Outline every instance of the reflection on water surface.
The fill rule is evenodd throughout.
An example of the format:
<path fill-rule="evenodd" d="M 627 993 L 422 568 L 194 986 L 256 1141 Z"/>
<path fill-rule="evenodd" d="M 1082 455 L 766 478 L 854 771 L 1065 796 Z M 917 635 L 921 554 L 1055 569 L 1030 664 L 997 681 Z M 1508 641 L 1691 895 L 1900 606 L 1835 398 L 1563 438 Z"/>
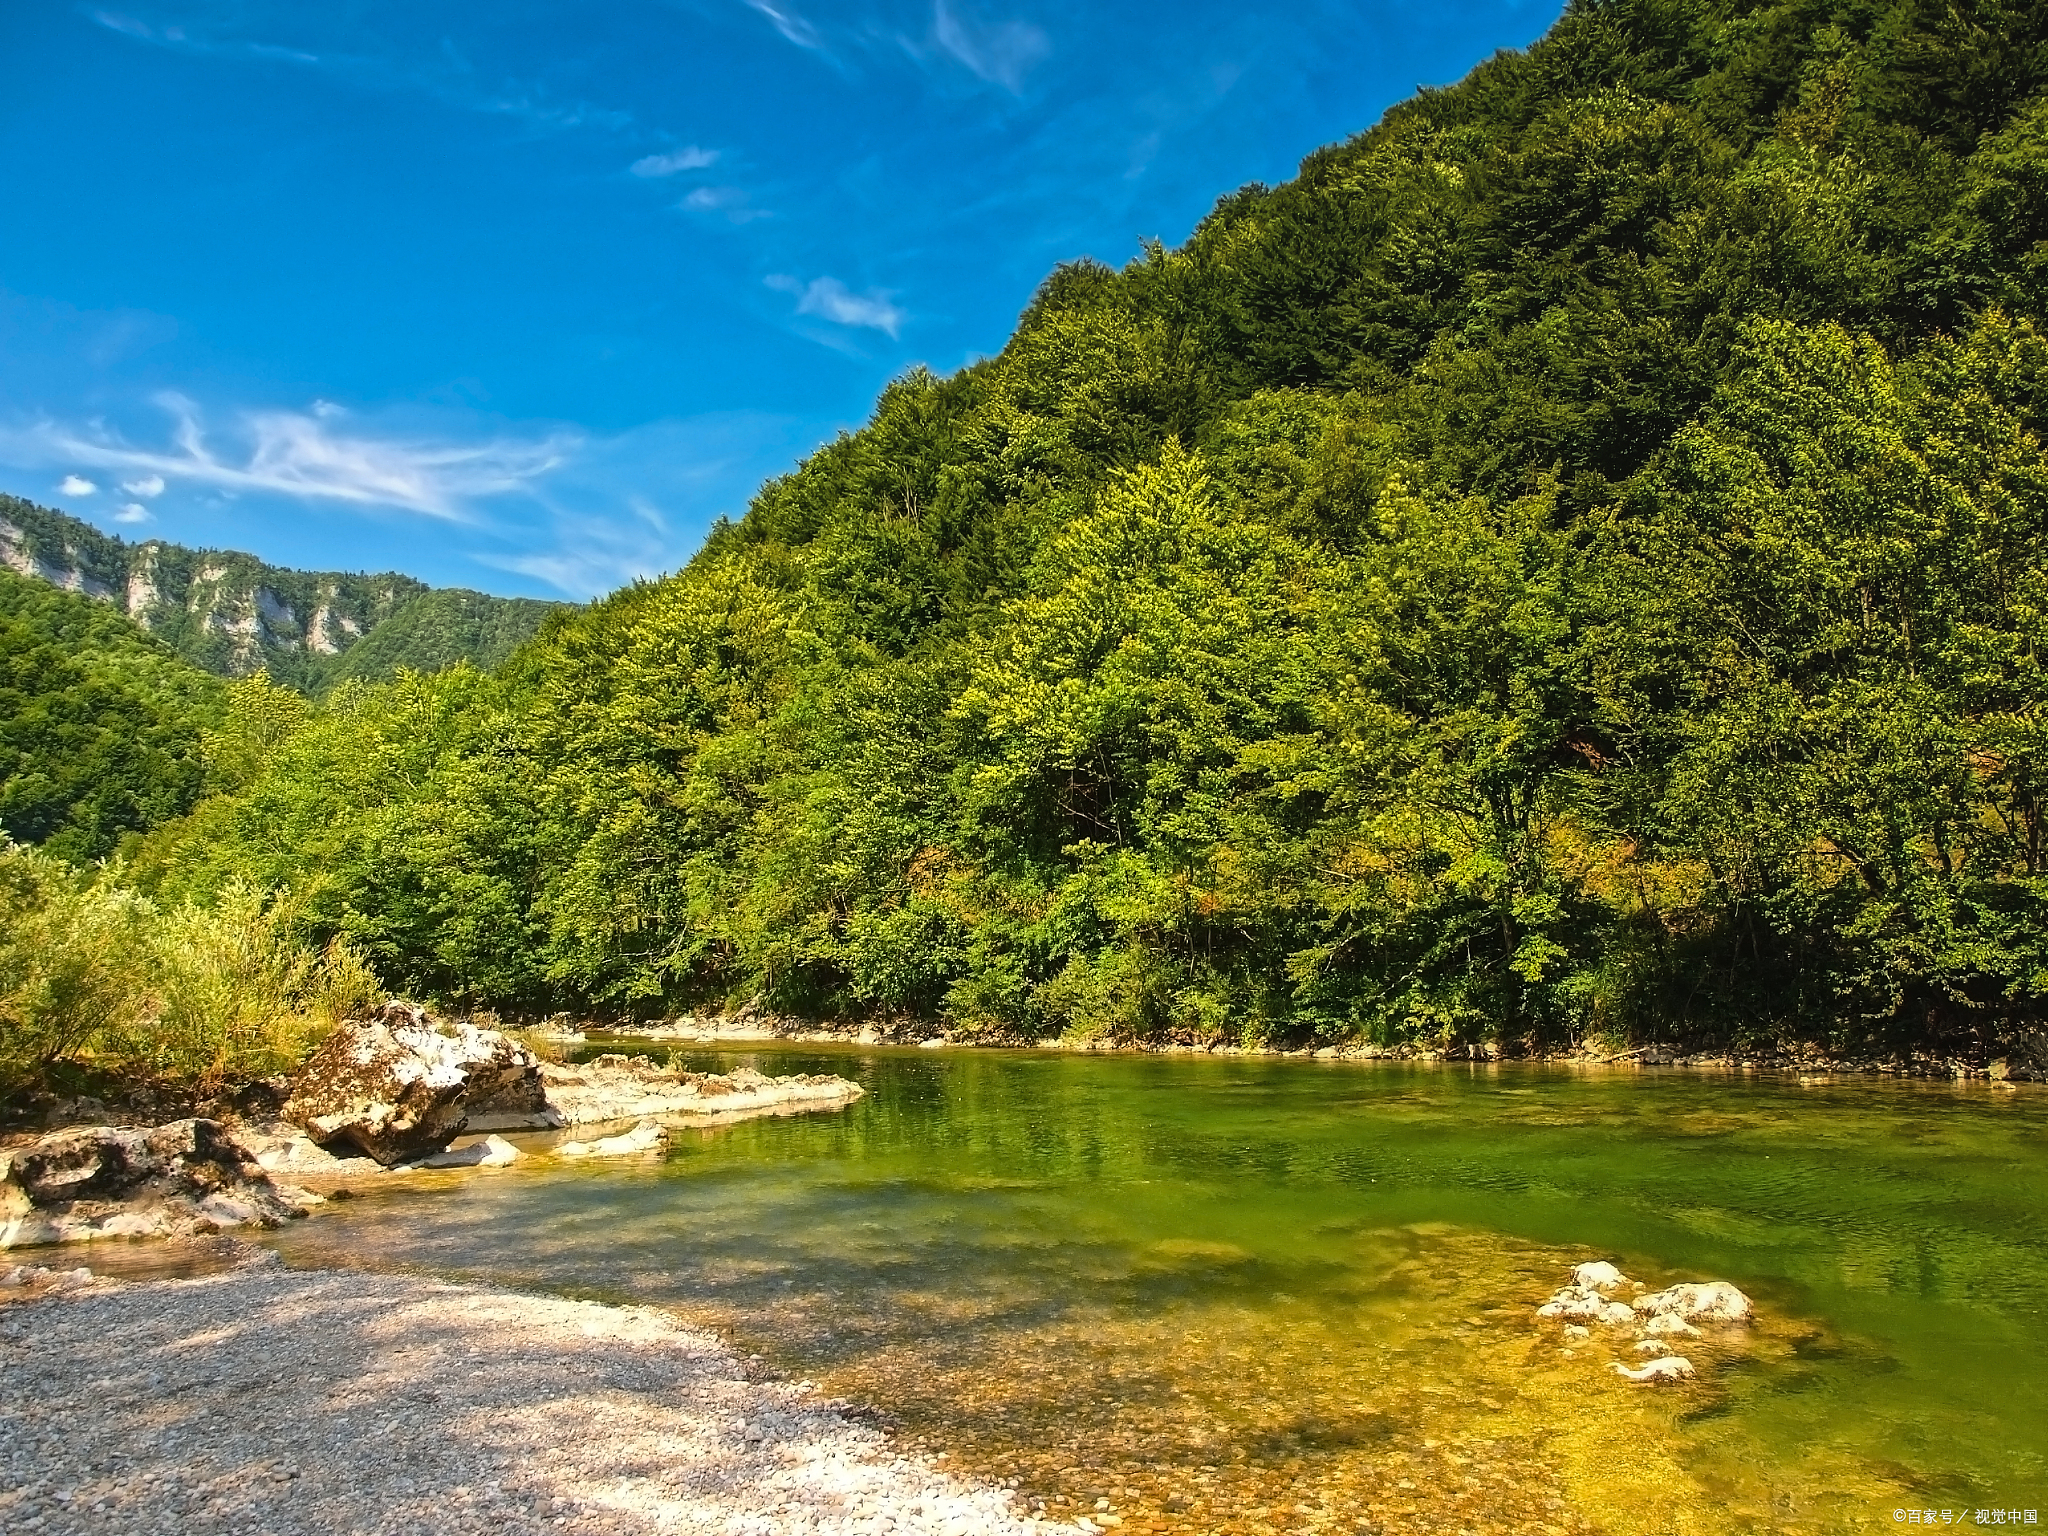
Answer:
<path fill-rule="evenodd" d="M 276 1235 L 290 1262 L 405 1266 L 667 1306 L 717 1327 L 776 1367 L 880 1411 L 903 1435 L 1070 1515 L 1107 1504 L 1130 1528 L 1211 1532 L 1825 1531 L 1891 1525 L 1895 1507 L 2048 1507 L 2048 1116 L 2035 1093 L 1906 1083 L 1749 1081 L 1653 1072 L 1582 1075 L 1539 1069 L 813 1048 L 681 1053 L 694 1070 L 839 1071 L 870 1089 L 850 1110 L 680 1134 L 666 1159 L 605 1167 L 531 1164 L 436 1191 L 383 1190 Z M 1672 1391 L 1632 1387 L 1607 1372 L 1612 1341 L 1567 1342 L 1532 1309 L 1584 1256 L 1612 1256 L 1639 1279 L 1730 1278 L 1760 1300 L 1762 1321 L 1739 1340 L 1690 1348 L 1703 1380 Z"/>

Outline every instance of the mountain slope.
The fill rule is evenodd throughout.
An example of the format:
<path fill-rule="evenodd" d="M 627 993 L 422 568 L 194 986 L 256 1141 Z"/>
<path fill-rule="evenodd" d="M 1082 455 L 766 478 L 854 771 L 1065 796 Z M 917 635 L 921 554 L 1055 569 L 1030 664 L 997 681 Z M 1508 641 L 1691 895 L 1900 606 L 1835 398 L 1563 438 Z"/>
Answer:
<path fill-rule="evenodd" d="M 227 684 L 187 664 L 105 604 L 0 570 L 0 834 L 80 863 L 106 857 L 117 851 L 124 834 L 142 831 L 188 810 L 203 790 L 206 776 L 201 736 L 225 717 Z"/>
<path fill-rule="evenodd" d="M 1395 108 L 1369 134 L 1310 154 L 1293 182 L 1229 194 L 1182 248 L 1054 272 L 999 355 L 944 379 L 918 370 L 887 388 L 870 421 L 770 485 L 675 578 L 630 588 L 546 628 L 497 679 L 453 672 L 316 718 L 263 784 L 207 815 L 177 881 L 320 872 L 319 913 L 407 987 L 504 1003 L 647 1011 L 759 994 L 791 1012 L 921 1014 L 968 1033 L 1524 1042 L 1606 1034 L 1995 1054 L 2042 1046 L 2048 974 L 2048 7 L 1974 0 L 1577 0 L 1541 43 Z"/>
<path fill-rule="evenodd" d="M 65 514 L 12 496 L 0 496 L 0 562 L 17 572 L 112 605 L 199 668 L 225 676 L 244 676 L 266 667 L 276 679 L 315 694 L 344 677 L 379 678 L 405 668 L 430 671 L 463 659 L 491 667 L 537 630 L 546 614 L 569 605 L 438 588 L 398 574 L 314 573 L 275 567 L 240 552 L 201 551 L 153 540 L 133 545 Z M 379 641 L 365 657 L 351 659 L 358 645 L 375 634 Z"/>

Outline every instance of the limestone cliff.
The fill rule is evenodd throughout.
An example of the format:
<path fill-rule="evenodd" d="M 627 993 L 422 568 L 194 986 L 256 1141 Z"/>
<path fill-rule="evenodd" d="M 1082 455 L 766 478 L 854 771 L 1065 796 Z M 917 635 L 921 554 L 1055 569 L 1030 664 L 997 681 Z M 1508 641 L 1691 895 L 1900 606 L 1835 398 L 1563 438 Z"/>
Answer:
<path fill-rule="evenodd" d="M 157 540 L 129 543 L 58 511 L 0 494 L 0 563 L 20 573 L 116 606 L 197 666 L 224 676 L 244 676 L 266 666 L 276 679 L 316 692 L 349 675 L 373 680 L 404 667 L 427 671 L 464 660 L 491 667 L 536 630 L 549 611 L 566 605 L 431 587 L 399 573 L 306 572 L 271 566 L 244 552 L 195 550 Z"/>

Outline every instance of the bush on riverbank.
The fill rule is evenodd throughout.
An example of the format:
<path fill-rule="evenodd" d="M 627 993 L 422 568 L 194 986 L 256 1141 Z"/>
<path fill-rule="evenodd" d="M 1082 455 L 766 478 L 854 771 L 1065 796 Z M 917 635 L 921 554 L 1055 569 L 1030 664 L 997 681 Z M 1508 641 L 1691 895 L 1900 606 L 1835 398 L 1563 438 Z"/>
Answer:
<path fill-rule="evenodd" d="M 224 890 L 211 906 L 157 904 L 119 885 L 106 871 L 82 871 L 32 849 L 0 846 L 0 1093 L 110 1079 L 208 1091 L 230 1081 L 294 1068 L 315 1040 L 353 1010 L 380 995 L 376 979 L 357 953 L 339 940 L 316 946 L 299 936 L 293 909 L 244 884 Z"/>

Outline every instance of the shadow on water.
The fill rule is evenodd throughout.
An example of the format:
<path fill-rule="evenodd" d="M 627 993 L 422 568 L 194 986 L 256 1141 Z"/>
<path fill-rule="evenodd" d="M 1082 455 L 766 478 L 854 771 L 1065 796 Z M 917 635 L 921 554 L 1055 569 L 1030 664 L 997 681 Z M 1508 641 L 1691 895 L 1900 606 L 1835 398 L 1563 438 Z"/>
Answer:
<path fill-rule="evenodd" d="M 903 1436 L 1072 1514 L 1106 1503 L 1131 1528 L 1212 1532 L 1837 1530 L 1892 1524 L 1895 1507 L 2042 1506 L 2048 1421 L 2048 1117 L 2035 1094 L 1903 1083 L 1794 1084 L 1674 1074 L 815 1048 L 678 1053 L 691 1068 L 841 1072 L 870 1090 L 850 1110 L 679 1133 L 666 1157 L 602 1168 L 536 1161 L 439 1191 L 378 1190 L 276 1237 L 289 1262 L 414 1268 L 675 1308 L 828 1392 L 868 1405 Z M 1650 1285 L 1710 1276 L 1735 1280 L 1763 1304 L 1758 1326 L 1689 1348 L 1701 1380 L 1667 1392 L 1629 1386 L 1606 1369 L 1630 1339 L 1568 1341 L 1532 1313 L 1573 1262 L 1607 1256 Z"/>

